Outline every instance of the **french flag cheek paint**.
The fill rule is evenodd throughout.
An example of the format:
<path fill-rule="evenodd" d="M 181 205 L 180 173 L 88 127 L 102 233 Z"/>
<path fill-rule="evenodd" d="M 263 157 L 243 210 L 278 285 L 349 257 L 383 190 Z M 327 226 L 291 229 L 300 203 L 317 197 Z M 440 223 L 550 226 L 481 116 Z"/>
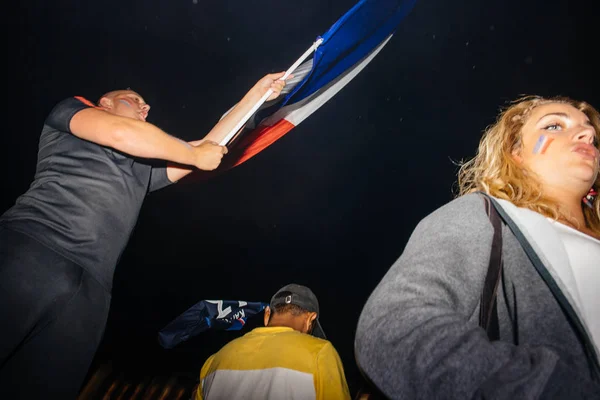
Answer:
<path fill-rule="evenodd" d="M 554 139 L 545 135 L 540 135 L 540 136 L 534 147 L 533 152 L 533 154 L 544 154 L 551 143 Z"/>
<path fill-rule="evenodd" d="M 128 101 L 121 99 L 119 99 L 120 102 L 126 105 L 131 108 L 132 107 L 130 103 Z"/>

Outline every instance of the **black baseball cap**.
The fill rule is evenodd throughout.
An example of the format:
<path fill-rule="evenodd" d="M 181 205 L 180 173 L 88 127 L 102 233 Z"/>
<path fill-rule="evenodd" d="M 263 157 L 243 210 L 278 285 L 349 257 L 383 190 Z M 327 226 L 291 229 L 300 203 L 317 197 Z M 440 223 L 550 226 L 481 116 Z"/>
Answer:
<path fill-rule="evenodd" d="M 319 319 L 320 316 L 318 300 L 312 290 L 305 286 L 296 284 L 288 284 L 277 291 L 273 296 L 270 302 L 270 308 L 273 308 L 278 305 L 291 304 L 296 305 L 309 312 L 316 312 L 317 316 L 313 324 L 312 335 L 319 338 L 326 339 L 326 336 L 320 324 Z"/>

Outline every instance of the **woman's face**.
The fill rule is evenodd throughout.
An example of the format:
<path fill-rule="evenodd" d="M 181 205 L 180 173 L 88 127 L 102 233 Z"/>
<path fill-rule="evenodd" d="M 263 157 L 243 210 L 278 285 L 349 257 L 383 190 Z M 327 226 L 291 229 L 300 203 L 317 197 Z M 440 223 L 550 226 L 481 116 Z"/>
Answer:
<path fill-rule="evenodd" d="M 522 128 L 522 148 L 514 154 L 515 158 L 542 179 L 542 185 L 551 185 L 555 187 L 581 187 L 582 195 L 585 195 L 595 181 L 599 170 L 599 156 L 597 134 L 588 118 L 585 114 L 569 104 L 557 103 L 549 103 L 537 107 L 533 109 L 527 121 Z"/>

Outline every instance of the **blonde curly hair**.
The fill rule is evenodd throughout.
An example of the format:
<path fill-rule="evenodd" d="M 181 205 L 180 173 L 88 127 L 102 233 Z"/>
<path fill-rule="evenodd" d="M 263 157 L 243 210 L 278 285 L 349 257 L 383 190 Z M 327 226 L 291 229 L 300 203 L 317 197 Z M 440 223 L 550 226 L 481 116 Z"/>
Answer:
<path fill-rule="evenodd" d="M 561 214 L 559 204 L 545 197 L 540 183 L 534 178 L 530 171 L 526 171 L 513 159 L 512 154 L 522 148 L 522 137 L 521 130 L 534 108 L 549 103 L 561 103 L 568 104 L 583 112 L 588 117 L 596 132 L 596 146 L 600 140 L 600 113 L 588 103 L 565 97 L 556 97 L 524 96 L 512 102 L 500 112 L 495 123 L 486 129 L 480 142 L 476 156 L 461 165 L 458 175 L 459 196 L 478 191 L 482 191 L 498 198 L 507 200 L 519 207 L 527 208 L 551 218 L 569 221 L 569 217 Z M 600 200 L 597 196 L 593 201 L 591 209 L 581 203 L 587 227 L 595 233 L 600 235 Z M 598 191 L 600 184 L 600 173 L 592 187 Z"/>

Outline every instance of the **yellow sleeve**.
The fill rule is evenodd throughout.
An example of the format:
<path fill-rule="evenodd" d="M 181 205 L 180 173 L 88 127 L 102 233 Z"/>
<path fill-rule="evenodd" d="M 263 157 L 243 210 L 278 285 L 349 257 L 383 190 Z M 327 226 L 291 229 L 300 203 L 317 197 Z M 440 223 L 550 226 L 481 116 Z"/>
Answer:
<path fill-rule="evenodd" d="M 317 370 L 315 382 L 316 396 L 316 400 L 338 400 L 336 399 L 350 400 L 350 395 L 341 360 L 337 352 L 329 341 L 321 350 L 317 357 Z"/>
<path fill-rule="evenodd" d="M 205 378 L 209 373 L 210 369 L 210 367 L 214 358 L 214 355 L 211 355 L 204 364 L 201 370 L 200 375 L 200 381 L 196 388 L 195 392 L 195 396 L 192 400 L 203 400 L 203 382 Z"/>

